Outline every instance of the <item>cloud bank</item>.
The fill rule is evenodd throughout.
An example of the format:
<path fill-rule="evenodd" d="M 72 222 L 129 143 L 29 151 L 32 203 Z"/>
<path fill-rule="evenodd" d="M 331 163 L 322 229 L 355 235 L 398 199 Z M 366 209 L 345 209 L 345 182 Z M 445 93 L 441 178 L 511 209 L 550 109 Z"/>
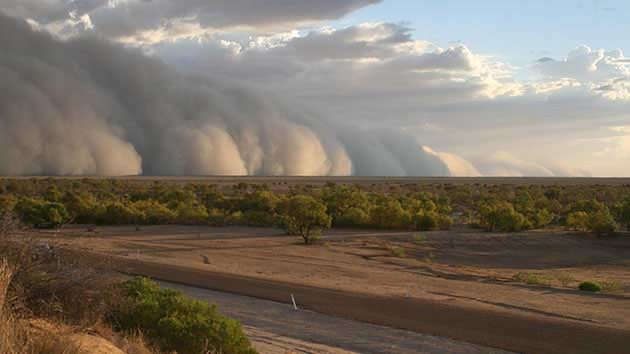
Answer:
<path fill-rule="evenodd" d="M 0 84 L 5 95 L 0 100 L 1 174 L 134 174 L 405 175 L 626 176 L 630 172 L 629 131 L 617 128 L 630 126 L 630 59 L 619 49 L 595 49 L 584 45 L 559 58 L 531 58 L 531 65 L 519 69 L 461 43 L 444 46 L 418 39 L 412 28 L 400 23 L 373 22 L 333 28 L 322 26 L 379 0 L 308 1 L 282 0 L 181 1 L 161 0 L 3 0 L 0 10 L 29 23 L 2 18 L 0 71 L 6 79 Z"/>
<path fill-rule="evenodd" d="M 433 153 L 427 153 L 413 137 L 394 131 L 375 131 L 335 123 L 305 112 L 272 96 L 264 96 L 243 85 L 181 74 L 160 61 L 96 38 L 84 38 L 62 42 L 45 33 L 33 31 L 25 22 L 0 15 L 0 72 L 2 76 L 0 103 L 0 175 L 126 175 L 143 173 L 153 175 L 348 175 L 354 173 L 364 175 L 450 175 L 449 166 Z"/>

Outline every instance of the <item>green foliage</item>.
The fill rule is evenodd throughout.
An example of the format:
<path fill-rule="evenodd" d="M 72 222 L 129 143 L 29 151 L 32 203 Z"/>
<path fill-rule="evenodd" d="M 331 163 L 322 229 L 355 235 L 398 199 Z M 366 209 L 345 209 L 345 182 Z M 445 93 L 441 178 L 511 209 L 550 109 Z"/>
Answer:
<path fill-rule="evenodd" d="M 428 230 L 447 229 L 452 225 L 451 214 L 460 222 L 478 225 L 489 231 L 516 231 L 534 228 L 542 228 L 556 222 L 577 230 L 590 231 L 600 235 L 613 232 L 617 229 L 616 221 L 625 226 L 630 225 L 630 189 L 617 186 L 556 186 L 484 184 L 437 184 L 351 185 L 337 185 L 330 183 L 321 188 L 309 185 L 291 186 L 286 182 L 273 184 L 289 186 L 289 195 L 308 195 L 326 206 L 326 212 L 335 227 L 363 227 L 405 230 Z M 201 182 L 185 183 L 169 181 L 145 181 L 102 179 L 66 180 L 62 179 L 33 179 L 18 180 L 0 179 L 0 210 L 10 211 L 21 204 L 19 215 L 24 223 L 43 226 L 56 226 L 69 222 L 84 224 L 165 224 L 280 226 L 295 234 L 299 234 L 298 228 L 288 222 L 283 209 L 288 196 L 273 192 L 265 185 L 239 183 L 235 186 L 206 184 Z"/>
<path fill-rule="evenodd" d="M 599 292 L 602 290 L 601 285 L 595 282 L 585 281 L 587 282 L 583 282 L 578 286 L 579 290 L 589 292 Z"/>
<path fill-rule="evenodd" d="M 532 227 L 537 228 L 542 228 L 550 224 L 553 220 L 554 216 L 551 212 L 546 209 L 539 209 L 531 212 L 531 216 L 529 221 Z"/>
<path fill-rule="evenodd" d="M 578 204 L 583 207 L 575 208 L 579 211 L 574 211 L 568 214 L 566 222 L 568 227 L 578 231 L 587 231 L 592 232 L 598 235 L 610 234 L 616 232 L 617 225 L 615 220 L 609 209 L 605 206 L 597 202 L 582 202 Z"/>
<path fill-rule="evenodd" d="M 589 227 L 589 214 L 584 211 L 576 211 L 571 213 L 567 215 L 566 223 L 568 227 L 577 231 L 588 231 Z"/>
<path fill-rule="evenodd" d="M 346 227 L 360 227 L 369 225 L 370 219 L 369 213 L 364 210 L 360 208 L 355 207 L 351 207 L 346 209 L 340 214 L 338 214 L 335 222 L 335 226 Z"/>
<path fill-rule="evenodd" d="M 176 213 L 167 207 L 166 205 L 155 200 L 140 200 L 132 204 L 132 208 L 136 210 L 140 213 L 141 217 L 140 223 L 145 224 L 167 224 L 173 222 L 176 218 Z"/>
<path fill-rule="evenodd" d="M 304 239 L 305 244 L 310 244 L 313 237 L 320 233 L 322 229 L 330 228 L 331 224 L 331 218 L 326 212 L 326 207 L 323 203 L 311 196 L 297 195 L 286 200 L 281 209 L 285 227 L 289 233 L 295 233 Z"/>
<path fill-rule="evenodd" d="M 489 231 L 495 231 L 514 232 L 522 230 L 524 227 L 527 219 L 520 213 L 516 211 L 511 203 L 505 202 L 492 202 L 482 204 L 479 209 L 481 226 L 485 228 Z"/>
<path fill-rule="evenodd" d="M 202 205 L 196 205 L 191 202 L 186 203 L 181 203 L 176 206 L 174 211 L 175 215 L 174 218 L 178 223 L 183 224 L 202 224 L 208 221 L 209 215 L 207 209 Z"/>
<path fill-rule="evenodd" d="M 111 320 L 118 329 L 127 332 L 141 332 L 164 351 L 176 351 L 181 354 L 196 354 L 210 352 L 226 354 L 257 354 L 244 334 L 239 323 L 218 313 L 216 307 L 206 303 L 189 299 L 179 292 L 160 288 L 156 283 L 144 278 L 137 278 L 124 283 L 124 289 L 125 301 L 112 316 Z"/>
<path fill-rule="evenodd" d="M 36 227 L 58 227 L 70 221 L 70 216 L 63 204 L 55 202 L 49 202 L 41 199 L 29 198 L 24 198 L 19 200 L 15 206 L 15 210 L 22 221 L 26 224 L 32 225 Z"/>
<path fill-rule="evenodd" d="M 136 224 L 140 223 L 143 217 L 142 213 L 132 206 L 118 201 L 107 203 L 102 213 L 98 215 L 97 219 L 98 223 L 103 224 L 119 225 Z"/>
<path fill-rule="evenodd" d="M 513 276 L 513 280 L 519 282 L 524 283 L 530 285 L 550 285 L 551 280 L 549 277 L 526 272 L 519 272 Z"/>
<path fill-rule="evenodd" d="M 407 254 L 406 255 L 406 251 L 404 248 L 396 246 L 394 246 L 390 248 L 390 249 L 392 256 L 399 258 L 406 258 Z"/>
<path fill-rule="evenodd" d="M 376 206 L 371 212 L 371 225 L 375 227 L 386 229 L 408 229 L 411 225 L 411 216 L 409 212 L 403 208 L 398 200 L 388 199 L 383 202 L 383 203 Z"/>
<path fill-rule="evenodd" d="M 451 227 L 453 222 L 451 218 L 446 215 L 440 214 L 435 211 L 419 211 L 413 218 L 413 222 L 415 226 L 416 230 L 424 231 L 435 230 L 447 230 Z"/>
<path fill-rule="evenodd" d="M 597 235 L 602 235 L 614 233 L 616 231 L 617 225 L 613 217 L 608 208 L 604 208 L 589 214 L 588 223 L 589 230 Z"/>
<path fill-rule="evenodd" d="M 14 195 L 10 194 L 0 194 L 0 214 L 6 212 L 10 212 L 14 210 L 16 204 L 17 204 L 18 200 Z"/>
<path fill-rule="evenodd" d="M 337 186 L 333 184 L 328 184 L 323 190 L 321 194 L 321 199 L 326 205 L 328 214 L 331 216 L 333 225 L 346 227 L 363 226 L 369 223 L 369 212 L 370 202 L 366 193 L 357 188 L 348 186 Z"/>

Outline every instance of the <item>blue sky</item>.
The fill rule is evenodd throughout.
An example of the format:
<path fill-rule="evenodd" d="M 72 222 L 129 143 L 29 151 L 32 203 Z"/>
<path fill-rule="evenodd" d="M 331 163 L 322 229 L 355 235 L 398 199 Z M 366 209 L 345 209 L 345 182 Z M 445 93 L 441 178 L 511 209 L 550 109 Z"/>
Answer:
<path fill-rule="evenodd" d="M 620 49 L 630 53 L 630 45 L 628 37 L 630 30 L 630 1 L 573 0 L 531 0 L 525 1 L 499 0 L 479 0 L 475 1 L 451 0 L 436 1 L 432 0 L 384 0 L 381 4 L 365 8 L 350 15 L 338 24 L 343 25 L 366 21 L 404 22 L 414 29 L 416 38 L 431 41 L 443 47 L 447 47 L 454 42 L 462 42 L 478 53 L 493 55 L 513 65 L 522 67 L 541 57 L 547 56 L 561 58 L 578 45 L 585 44 L 593 48 Z"/>

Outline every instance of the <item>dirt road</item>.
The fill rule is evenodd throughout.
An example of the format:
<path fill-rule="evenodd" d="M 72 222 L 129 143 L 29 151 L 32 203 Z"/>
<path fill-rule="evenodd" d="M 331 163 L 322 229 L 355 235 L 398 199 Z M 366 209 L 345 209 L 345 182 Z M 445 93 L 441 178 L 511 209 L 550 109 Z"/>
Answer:
<path fill-rule="evenodd" d="M 179 290 L 192 297 L 212 303 L 217 305 L 222 313 L 241 321 L 256 344 L 265 341 L 273 343 L 278 336 L 300 340 L 299 344 L 284 343 L 285 348 L 294 352 L 327 353 L 396 354 L 509 354 L 507 352 L 443 338 L 431 336 L 329 316 L 302 309 L 294 310 L 292 305 L 186 286 L 163 282 L 162 286 Z M 312 348 L 317 345 L 324 345 L 324 348 Z"/>

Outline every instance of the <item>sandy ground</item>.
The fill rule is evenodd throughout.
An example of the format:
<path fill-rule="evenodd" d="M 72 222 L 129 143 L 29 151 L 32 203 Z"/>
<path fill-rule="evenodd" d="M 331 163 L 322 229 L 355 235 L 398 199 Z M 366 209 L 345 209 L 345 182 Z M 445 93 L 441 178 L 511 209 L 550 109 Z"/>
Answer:
<path fill-rule="evenodd" d="M 262 354 L 284 354 L 288 353 L 303 354 L 310 353 L 333 354 L 466 354 L 508 354 L 507 352 L 478 346 L 462 342 L 348 320 L 320 314 L 302 309 L 294 310 L 291 305 L 202 289 L 162 282 L 163 286 L 179 290 L 192 297 L 216 304 L 222 313 L 238 320 L 243 324 L 248 335 Z"/>
<path fill-rule="evenodd" d="M 144 227 L 139 231 L 129 227 L 113 227 L 99 228 L 96 233 L 88 233 L 84 227 L 66 229 L 54 236 L 61 245 L 135 260 L 172 265 L 198 271 L 238 275 L 261 279 L 396 298 L 429 300 L 484 311 L 551 319 L 630 331 L 630 238 L 599 239 L 591 236 L 566 233 L 561 231 L 530 232 L 510 235 L 483 233 L 471 230 L 420 233 L 365 231 L 331 231 L 324 236 L 321 245 L 307 247 L 300 245 L 297 239 L 283 235 L 282 231 L 272 229 L 163 226 L 159 227 Z M 586 280 L 594 280 L 610 284 L 609 291 L 598 294 L 583 293 L 576 290 L 578 283 Z M 527 275 L 531 284 L 512 279 L 519 273 Z M 39 236 L 52 236 L 46 232 Z"/>

